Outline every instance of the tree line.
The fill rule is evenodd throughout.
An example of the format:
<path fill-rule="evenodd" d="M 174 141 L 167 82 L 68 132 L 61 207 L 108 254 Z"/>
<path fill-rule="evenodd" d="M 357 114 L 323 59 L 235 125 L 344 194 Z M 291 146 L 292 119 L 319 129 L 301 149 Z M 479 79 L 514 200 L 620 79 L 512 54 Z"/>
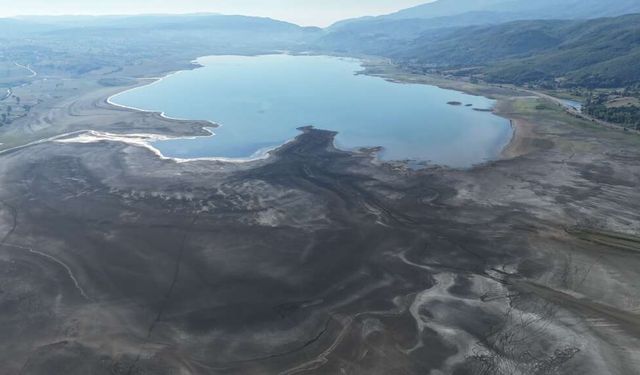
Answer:
<path fill-rule="evenodd" d="M 628 87 L 626 90 L 609 93 L 589 93 L 582 110 L 587 114 L 595 118 L 612 123 L 618 124 L 631 129 L 640 130 L 640 106 L 635 105 L 613 106 L 607 105 L 612 95 L 623 97 L 640 98 L 640 92 L 631 90 Z"/>

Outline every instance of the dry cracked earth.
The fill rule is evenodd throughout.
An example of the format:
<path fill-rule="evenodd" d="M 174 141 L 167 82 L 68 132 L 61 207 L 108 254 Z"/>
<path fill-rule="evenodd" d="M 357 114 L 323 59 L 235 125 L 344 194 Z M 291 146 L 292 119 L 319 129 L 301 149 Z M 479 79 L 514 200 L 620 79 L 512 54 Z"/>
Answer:
<path fill-rule="evenodd" d="M 640 151 L 636 138 L 586 125 L 542 119 L 524 140 L 527 154 L 465 170 L 431 168 L 415 171 L 396 165 L 377 163 L 368 153 L 350 153 L 334 149 L 332 132 L 310 129 L 263 161 L 241 164 L 201 161 L 183 163 L 162 159 L 148 149 L 131 144 L 95 139 L 82 141 L 74 135 L 0 154 L 0 366 L 2 374 L 48 375 L 237 374 L 605 374 L 628 375 L 640 373 L 640 237 Z M 116 109 L 104 109 L 125 117 L 133 113 Z M 153 124 L 153 114 L 134 114 Z"/>

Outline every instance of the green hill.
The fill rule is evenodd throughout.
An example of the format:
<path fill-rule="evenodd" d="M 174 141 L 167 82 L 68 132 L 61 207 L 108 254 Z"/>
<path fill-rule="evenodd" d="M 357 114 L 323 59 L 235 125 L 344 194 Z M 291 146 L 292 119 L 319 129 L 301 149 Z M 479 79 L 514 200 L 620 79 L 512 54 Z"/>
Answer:
<path fill-rule="evenodd" d="M 378 55 L 390 57 L 402 63 L 426 69 L 449 70 L 459 68 L 473 68 L 473 72 L 491 81 L 523 84 L 534 82 L 569 86 L 576 85 L 591 87 L 613 87 L 640 83 L 640 30 L 640 13 L 618 17 L 583 20 L 547 20 L 517 21 L 495 25 L 439 28 L 419 31 L 419 35 L 407 33 L 399 25 L 394 33 L 390 28 L 380 28 L 377 34 L 351 34 L 349 38 L 341 39 L 331 33 L 318 41 L 319 48 L 332 49 L 340 52 Z M 432 22 L 425 20 L 393 20 L 393 23 L 415 29 L 415 24 Z"/>

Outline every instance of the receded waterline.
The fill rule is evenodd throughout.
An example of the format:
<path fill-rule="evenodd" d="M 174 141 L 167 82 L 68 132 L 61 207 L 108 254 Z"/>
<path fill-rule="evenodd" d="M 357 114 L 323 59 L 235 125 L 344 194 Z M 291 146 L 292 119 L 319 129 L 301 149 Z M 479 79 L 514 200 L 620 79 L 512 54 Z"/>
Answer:
<path fill-rule="evenodd" d="M 196 137 L 158 141 L 153 144 L 164 156 L 181 159 L 201 159 L 216 158 L 245 160 L 266 155 L 264 151 L 274 149 L 299 135 L 298 128 L 309 125 L 338 132 L 335 144 L 341 148 L 382 147 L 379 157 L 385 160 L 411 160 L 460 167 L 466 167 L 497 158 L 513 134 L 508 121 L 489 112 L 473 110 L 491 108 L 495 102 L 490 99 L 422 84 L 402 84 L 360 74 L 361 64 L 359 60 L 322 56 L 263 55 L 259 56 L 214 56 L 197 59 L 200 68 L 168 76 L 149 85 L 139 87 L 110 97 L 111 103 L 136 109 L 161 113 L 167 117 L 180 119 L 207 120 L 220 125 L 213 130 L 214 136 Z"/>

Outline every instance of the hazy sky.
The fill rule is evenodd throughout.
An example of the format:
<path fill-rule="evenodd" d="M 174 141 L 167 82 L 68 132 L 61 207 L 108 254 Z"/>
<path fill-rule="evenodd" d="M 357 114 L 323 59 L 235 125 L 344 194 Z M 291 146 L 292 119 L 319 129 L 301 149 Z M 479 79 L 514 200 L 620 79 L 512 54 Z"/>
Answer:
<path fill-rule="evenodd" d="M 0 0 L 0 17 L 9 17 L 20 15 L 123 14 L 156 13 L 185 13 L 208 12 L 265 16 L 297 23 L 303 25 L 325 26 L 342 19 L 368 15 L 377 15 L 428 2 L 434 0 Z"/>

